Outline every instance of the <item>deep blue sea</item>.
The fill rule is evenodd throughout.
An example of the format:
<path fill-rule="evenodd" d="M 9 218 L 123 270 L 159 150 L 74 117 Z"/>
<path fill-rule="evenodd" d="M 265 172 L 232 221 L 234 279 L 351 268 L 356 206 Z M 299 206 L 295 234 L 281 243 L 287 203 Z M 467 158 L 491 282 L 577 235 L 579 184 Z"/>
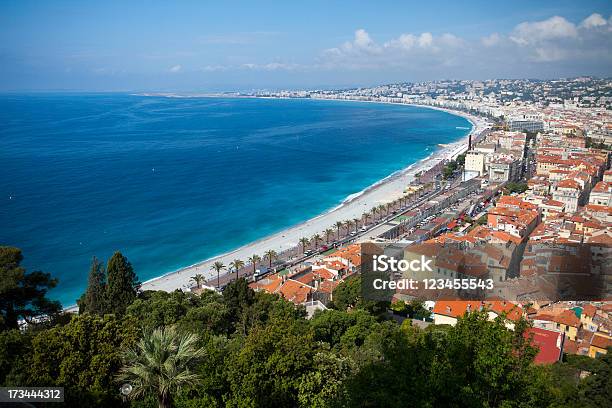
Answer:
<path fill-rule="evenodd" d="M 182 98 L 149 97 L 119 94 L 0 95 L 0 244 L 22 247 L 25 267 L 53 273 L 61 281 L 51 295 L 67 306 L 73 304 L 86 286 L 88 269 L 93 255 L 106 260 L 114 250 L 121 250 L 130 260 L 143 281 L 214 256 L 306 220 L 338 205 L 348 196 L 429 155 L 439 143 L 453 142 L 467 133 L 470 125 L 466 119 L 430 109 L 406 106 L 349 102 L 302 100 Z"/>

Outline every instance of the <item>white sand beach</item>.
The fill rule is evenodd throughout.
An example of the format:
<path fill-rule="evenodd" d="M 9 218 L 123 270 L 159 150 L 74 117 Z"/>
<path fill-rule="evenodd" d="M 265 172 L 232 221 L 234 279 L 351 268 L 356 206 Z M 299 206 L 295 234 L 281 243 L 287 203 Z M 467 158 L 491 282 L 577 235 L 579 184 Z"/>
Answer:
<path fill-rule="evenodd" d="M 170 291 L 191 286 L 190 278 L 198 273 L 204 274 L 208 280 L 215 274 L 211 270 L 211 265 L 216 261 L 220 261 L 227 265 L 234 259 L 240 259 L 245 260 L 254 254 L 262 255 L 266 251 L 270 249 L 280 252 L 296 245 L 301 237 L 310 237 L 331 227 L 338 221 L 357 218 L 374 206 L 387 203 L 401 197 L 408 184 L 413 180 L 416 173 L 429 169 L 442 160 L 454 158 L 467 149 L 467 136 L 459 141 L 440 148 L 427 158 L 391 175 L 360 193 L 356 192 L 347 201 L 330 211 L 282 231 L 246 245 L 224 254 L 181 269 L 143 283 L 142 290 L 159 290 Z M 437 109 L 467 118 L 473 126 L 471 134 L 478 134 L 488 126 L 484 119 L 476 117 L 460 112 L 427 106 L 421 106 L 426 108 Z"/>

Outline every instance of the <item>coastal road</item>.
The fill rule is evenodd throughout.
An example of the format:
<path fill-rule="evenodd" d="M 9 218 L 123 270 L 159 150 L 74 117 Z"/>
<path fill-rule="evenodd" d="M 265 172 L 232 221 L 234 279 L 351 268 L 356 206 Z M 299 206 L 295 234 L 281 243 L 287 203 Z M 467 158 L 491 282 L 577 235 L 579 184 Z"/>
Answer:
<path fill-rule="evenodd" d="M 436 151 L 426 160 L 421 161 L 378 184 L 367 189 L 356 197 L 333 210 L 295 226 L 246 245 L 230 252 L 143 283 L 142 290 L 160 290 L 171 291 L 177 289 L 188 289 L 194 285 L 190 278 L 197 274 L 203 274 L 208 282 L 216 284 L 216 273 L 210 269 L 214 261 L 219 261 L 227 265 L 235 259 L 240 259 L 244 262 L 255 253 L 261 256 L 267 251 L 272 249 L 279 253 L 289 251 L 296 256 L 300 250 L 295 248 L 301 237 L 311 237 L 315 234 L 321 234 L 326 228 L 332 228 L 336 221 L 361 218 L 363 213 L 370 210 L 374 206 L 389 203 L 403 196 L 406 186 L 415 179 L 415 174 L 425 172 L 442 160 L 447 160 L 460 149 L 465 149 L 467 145 L 467 137 Z M 222 277 L 221 285 L 233 278 L 233 274 Z M 474 128 L 474 133 L 479 134 L 484 128 Z M 355 240 L 356 236 L 350 239 Z"/>

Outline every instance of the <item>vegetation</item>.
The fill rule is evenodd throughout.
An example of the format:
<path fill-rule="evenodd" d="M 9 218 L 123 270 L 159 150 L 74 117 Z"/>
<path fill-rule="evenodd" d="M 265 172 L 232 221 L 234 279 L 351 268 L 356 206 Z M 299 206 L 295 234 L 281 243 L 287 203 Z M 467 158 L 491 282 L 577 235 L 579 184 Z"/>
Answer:
<path fill-rule="evenodd" d="M 534 366 L 535 349 L 523 337 L 527 321 L 517 323 L 514 331 L 507 330 L 503 317 L 490 322 L 486 313 L 476 311 L 461 318 L 455 326 L 430 326 L 424 330 L 411 325 L 408 318 L 400 325 L 388 318 L 388 307 L 415 320 L 428 317 L 420 302 L 393 305 L 366 301 L 361 296 L 361 279 L 356 275 L 334 289 L 334 309 L 317 313 L 308 321 L 304 310 L 278 296 L 251 290 L 243 277 L 229 284 L 221 292 L 205 291 L 200 295 L 178 291 L 170 293 L 154 291 L 134 292 L 132 302 L 119 314 L 113 304 L 103 317 L 87 305 L 79 315 L 58 315 L 44 324 L 17 330 L 4 323 L 0 331 L 0 385 L 43 386 L 65 387 L 66 406 L 151 407 L 398 407 L 604 407 L 610 402 L 610 354 L 594 360 L 567 355 L 565 361 L 549 366 Z M 102 285 L 100 264 L 92 262 L 93 285 L 81 299 L 96 299 L 93 289 Z M 18 265 L 13 257 L 2 257 L 0 269 L 4 274 Z M 119 387 L 128 382 L 133 388 L 126 401 L 120 396 Z M 119 265 L 126 273 L 128 262 L 124 259 Z M 578 375 L 582 370 L 591 374 L 582 379 Z"/>
<path fill-rule="evenodd" d="M 137 293 L 137 289 L 140 284 L 136 275 L 129 261 L 120 252 L 116 252 L 109 260 L 106 269 L 94 256 L 90 269 L 87 288 L 85 292 L 77 301 L 80 313 L 86 312 L 102 316 L 108 313 L 113 313 L 122 314 L 125 310 L 134 300 Z"/>
<path fill-rule="evenodd" d="M 456 170 L 457 170 L 464 165 L 465 161 L 465 154 L 461 154 L 454 160 L 449 161 L 444 167 L 442 171 L 443 177 L 445 180 L 451 178 Z"/>
<path fill-rule="evenodd" d="M 106 293 L 109 307 L 109 311 L 118 314 L 122 314 L 125 310 L 134 300 L 136 296 L 136 291 L 140 283 L 129 261 L 117 250 L 109 260 L 107 266 L 107 282 Z"/>
<path fill-rule="evenodd" d="M 271 249 L 267 251 L 266 251 L 264 255 L 264 258 L 268 259 L 269 267 L 270 268 L 272 268 L 272 262 L 278 258 L 278 254 L 275 250 Z"/>
<path fill-rule="evenodd" d="M 591 138 L 592 137 L 587 137 L 586 140 L 586 147 L 589 148 L 593 148 L 607 150 L 612 150 L 612 146 L 608 145 L 607 145 L 602 141 L 596 141 Z"/>
<path fill-rule="evenodd" d="M 518 194 L 525 192 L 528 188 L 528 186 L 526 182 L 508 182 L 504 188 L 508 194 L 515 193 L 520 193 Z"/>
<path fill-rule="evenodd" d="M 252 272 L 254 276 L 256 269 L 257 262 L 258 264 L 261 260 L 261 258 L 259 255 L 255 254 L 248 258 L 248 262 L 252 265 L 253 270 Z"/>
<path fill-rule="evenodd" d="M 211 266 L 211 270 L 216 271 L 217 275 L 217 288 L 221 287 L 220 286 L 220 273 L 221 271 L 226 269 L 226 267 L 221 261 L 217 261 Z"/>
<path fill-rule="evenodd" d="M 50 274 L 38 271 L 28 273 L 21 265 L 23 258 L 21 250 L 11 247 L 0 246 L 0 330 L 11 329 L 18 329 L 18 320 L 22 319 L 28 322 L 33 323 L 37 317 L 44 315 L 52 316 L 58 313 L 61 308 L 60 304 L 46 298 L 47 290 L 56 286 L 58 280 L 51 278 Z"/>
<path fill-rule="evenodd" d="M 120 370 L 117 380 L 132 385 L 132 390 L 127 396 L 132 399 L 137 399 L 152 394 L 156 396 L 160 408 L 166 408 L 171 406 L 172 396 L 182 388 L 195 387 L 200 383 L 200 376 L 193 371 L 194 364 L 205 356 L 205 350 L 197 346 L 198 336 L 192 333 L 181 333 L 171 326 L 156 329 L 150 333 L 145 333 L 140 340 L 135 348 L 128 349 L 123 355 L 125 364 Z"/>
<path fill-rule="evenodd" d="M 190 278 L 190 280 L 196 283 L 196 287 L 199 289 L 203 287 L 202 286 L 205 281 L 205 277 L 203 274 L 199 274 L 199 273 Z"/>
<path fill-rule="evenodd" d="M 309 245 L 310 241 L 308 238 L 304 237 L 303 237 L 299 239 L 299 242 L 302 247 L 302 254 L 304 254 L 308 245 Z"/>
<path fill-rule="evenodd" d="M 245 264 L 242 260 L 238 259 L 234 259 L 229 265 L 230 269 L 233 269 L 235 273 L 235 279 L 238 279 L 239 275 L 239 270 L 245 266 Z"/>

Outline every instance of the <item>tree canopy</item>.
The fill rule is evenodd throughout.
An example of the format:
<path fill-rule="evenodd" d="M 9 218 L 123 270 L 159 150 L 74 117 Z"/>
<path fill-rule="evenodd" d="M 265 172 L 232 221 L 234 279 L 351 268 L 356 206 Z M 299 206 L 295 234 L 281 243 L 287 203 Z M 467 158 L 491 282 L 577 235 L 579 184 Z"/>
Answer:
<path fill-rule="evenodd" d="M 50 316 L 58 313 L 61 309 L 60 303 L 47 298 L 47 291 L 55 287 L 58 281 L 49 274 L 40 271 L 28 272 L 21 265 L 23 257 L 20 249 L 12 247 L 0 246 L 0 330 L 17 329 L 20 318 L 29 323 L 35 322 L 35 318 L 42 316 Z"/>
<path fill-rule="evenodd" d="M 402 325 L 387 319 L 389 304 L 364 301 L 361 297 L 359 275 L 338 286 L 333 294 L 335 309 L 320 311 L 307 320 L 305 310 L 276 295 L 253 291 L 243 278 L 228 284 L 222 293 L 206 290 L 197 295 L 192 293 L 147 291 L 136 293 L 121 313 L 111 311 L 103 315 L 87 311 L 68 320 L 55 318 L 43 326 L 0 330 L 0 385 L 65 386 L 66 406 L 199 407 L 391 407 L 404 406 L 427 407 L 604 407 L 610 400 L 610 353 L 594 360 L 572 356 L 551 366 L 534 365 L 535 350 L 523 336 L 528 321 L 515 322 L 514 330 L 509 330 L 503 317 L 490 321 L 486 312 L 475 311 L 460 318 L 455 326 L 433 325 L 424 330 L 414 326 L 408 318 Z M 394 304 L 392 309 L 413 318 L 422 318 L 427 312 L 419 301 L 406 304 Z M 127 259 L 116 259 L 118 265 L 108 266 L 134 282 Z M 126 381 L 141 392 L 124 401 L 119 394 L 119 387 Z M 99 283 L 101 267 L 92 265 L 90 276 Z M 580 378 L 580 372 L 589 372 L 588 376 Z"/>

